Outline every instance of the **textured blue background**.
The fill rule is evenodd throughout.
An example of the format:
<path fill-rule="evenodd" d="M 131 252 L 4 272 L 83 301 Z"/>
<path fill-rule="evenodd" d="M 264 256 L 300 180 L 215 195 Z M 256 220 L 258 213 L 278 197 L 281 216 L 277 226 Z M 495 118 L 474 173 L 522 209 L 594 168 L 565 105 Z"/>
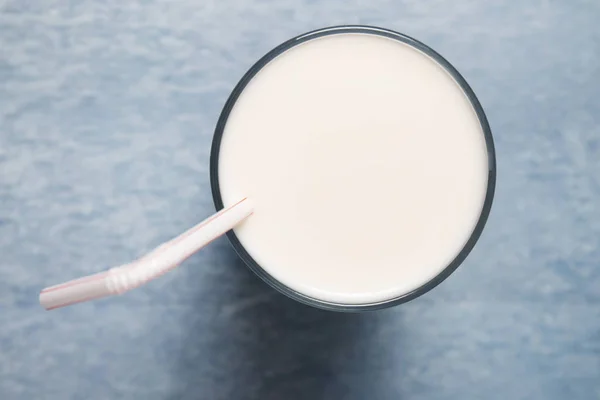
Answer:
<path fill-rule="evenodd" d="M 598 0 L 451 1 L 389 0 L 204 0 L 194 1 L 0 0 L 0 399 L 321 399 L 599 399 L 600 393 L 600 6 Z M 209 144 L 218 113 L 234 84 L 257 58 L 287 38 L 311 29 L 342 23 L 373 24 L 404 32 L 426 42 L 448 58 L 466 76 L 485 108 L 495 135 L 499 166 L 496 201 L 485 233 L 466 263 L 440 287 L 414 302 L 381 312 L 357 315 L 327 313 L 296 304 L 266 287 L 237 261 L 226 241 L 219 240 L 172 273 L 128 295 L 47 313 L 37 304 L 40 288 L 131 260 L 213 212 L 208 179 Z"/>

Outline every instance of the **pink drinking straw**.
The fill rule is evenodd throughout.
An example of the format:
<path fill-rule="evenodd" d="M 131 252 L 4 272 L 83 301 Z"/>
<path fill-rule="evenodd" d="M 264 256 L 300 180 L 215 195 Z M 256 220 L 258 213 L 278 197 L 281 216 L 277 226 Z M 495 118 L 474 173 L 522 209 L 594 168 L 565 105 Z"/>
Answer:
<path fill-rule="evenodd" d="M 48 310 L 109 296 L 120 294 L 140 286 L 149 281 L 156 278 L 173 269 L 197 251 L 228 231 L 253 213 L 253 208 L 249 200 L 245 198 L 235 204 L 220 211 L 173 239 L 161 245 L 146 255 L 130 263 L 112 268 L 107 271 L 84 277 L 46 288 L 41 291 L 39 299 L 42 306 Z"/>

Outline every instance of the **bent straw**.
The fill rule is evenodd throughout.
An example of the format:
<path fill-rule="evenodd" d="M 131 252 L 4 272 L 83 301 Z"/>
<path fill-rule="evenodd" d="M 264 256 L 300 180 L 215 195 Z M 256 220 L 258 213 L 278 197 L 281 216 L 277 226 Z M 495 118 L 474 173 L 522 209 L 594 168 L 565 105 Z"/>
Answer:
<path fill-rule="evenodd" d="M 115 267 L 107 271 L 84 277 L 46 288 L 41 291 L 39 299 L 42 306 L 48 310 L 109 296 L 120 294 L 140 286 L 156 278 L 173 269 L 197 251 L 228 231 L 253 213 L 253 208 L 249 200 L 245 198 L 229 207 L 224 209 L 210 217 L 173 239 L 161 245 L 146 255 L 130 263 Z"/>

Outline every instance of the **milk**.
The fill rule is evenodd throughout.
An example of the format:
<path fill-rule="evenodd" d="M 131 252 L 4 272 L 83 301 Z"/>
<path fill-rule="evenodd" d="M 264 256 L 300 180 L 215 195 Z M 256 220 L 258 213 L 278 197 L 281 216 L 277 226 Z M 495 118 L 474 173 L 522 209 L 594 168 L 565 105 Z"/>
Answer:
<path fill-rule="evenodd" d="M 346 304 L 367 304 L 389 300 L 417 289 L 441 273 L 464 247 L 481 215 L 488 183 L 488 156 L 482 128 L 473 107 L 459 85 L 440 65 L 419 50 L 393 39 L 364 33 L 344 33 L 314 39 L 289 49 L 269 63 L 251 80 L 235 103 L 225 126 L 219 154 L 218 173 L 221 196 L 226 207 L 248 196 L 255 206 L 255 213 L 233 231 L 250 256 L 271 276 L 293 290 L 318 300 Z"/>

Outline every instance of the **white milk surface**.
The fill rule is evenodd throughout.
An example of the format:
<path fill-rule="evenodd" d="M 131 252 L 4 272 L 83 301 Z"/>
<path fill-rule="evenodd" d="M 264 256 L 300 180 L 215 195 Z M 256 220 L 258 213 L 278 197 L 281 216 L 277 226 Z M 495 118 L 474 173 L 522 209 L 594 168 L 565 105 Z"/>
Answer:
<path fill-rule="evenodd" d="M 336 34 L 309 41 L 287 51 L 272 61 L 253 78 L 235 104 L 226 125 L 220 151 L 218 168 L 221 193 L 226 207 L 244 197 L 249 197 L 255 205 L 255 213 L 235 229 L 235 233 L 249 254 L 272 276 L 292 289 L 319 300 L 348 304 L 364 304 L 388 300 L 416 289 L 436 276 L 457 256 L 472 233 L 482 210 L 487 186 L 488 164 L 484 135 L 474 110 L 463 91 L 448 73 L 432 59 L 410 46 L 388 38 L 367 34 Z"/>

